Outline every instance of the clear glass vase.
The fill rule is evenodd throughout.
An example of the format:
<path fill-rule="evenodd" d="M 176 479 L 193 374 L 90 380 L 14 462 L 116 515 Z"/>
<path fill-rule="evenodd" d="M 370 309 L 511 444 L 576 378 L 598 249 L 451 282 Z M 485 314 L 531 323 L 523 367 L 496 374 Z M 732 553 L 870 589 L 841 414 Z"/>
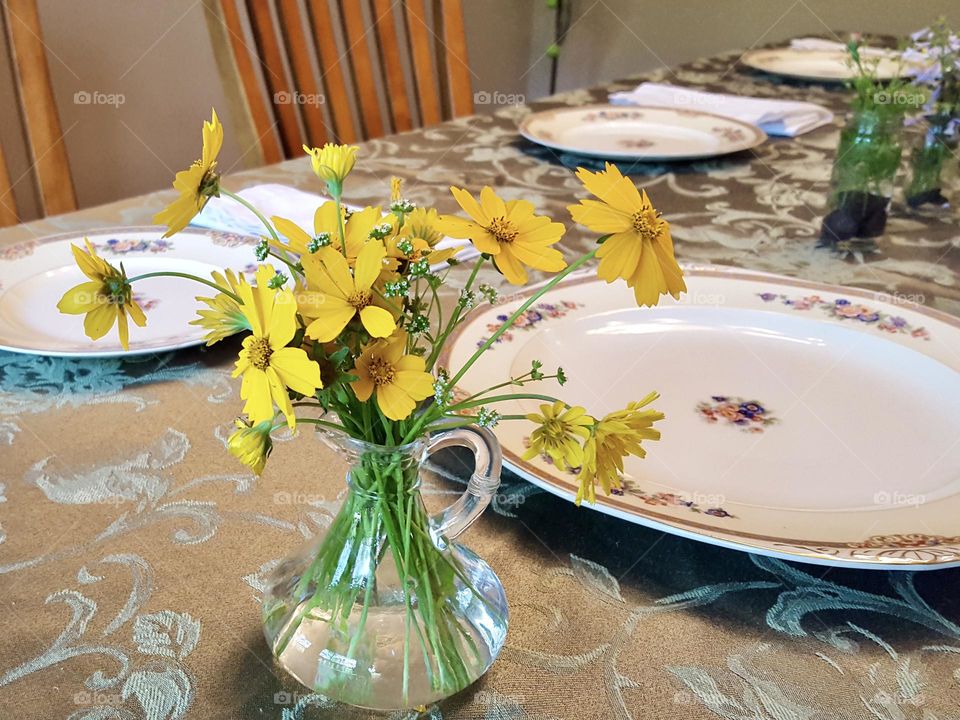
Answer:
<path fill-rule="evenodd" d="M 956 134 L 950 131 L 957 120 L 946 114 L 927 116 L 923 141 L 911 151 L 909 180 L 904 192 L 907 205 L 911 210 L 923 214 L 941 214 L 950 211 L 950 199 L 947 193 L 951 173 L 949 171 L 955 169 L 957 140 Z"/>
<path fill-rule="evenodd" d="M 842 130 L 832 173 L 828 213 L 823 221 L 821 231 L 821 244 L 834 246 L 855 238 L 870 239 L 882 235 L 886 225 L 888 209 L 893 192 L 902 154 L 902 114 L 887 111 L 863 110 L 853 113 Z"/>
<path fill-rule="evenodd" d="M 503 585 L 483 559 L 454 541 L 484 511 L 500 484 L 501 453 L 495 437 L 486 429 L 459 428 L 399 447 L 384 447 L 333 434 L 322 435 L 349 464 L 346 500 L 328 529 L 278 565 L 268 580 L 262 608 L 265 634 L 275 657 L 284 669 L 312 690 L 351 705 L 379 710 L 402 710 L 428 705 L 462 690 L 485 673 L 501 650 L 507 633 L 508 612 Z M 447 446 L 464 446 L 474 451 L 476 467 L 463 496 L 436 517 L 427 514 L 420 492 L 420 467 L 429 454 Z"/>

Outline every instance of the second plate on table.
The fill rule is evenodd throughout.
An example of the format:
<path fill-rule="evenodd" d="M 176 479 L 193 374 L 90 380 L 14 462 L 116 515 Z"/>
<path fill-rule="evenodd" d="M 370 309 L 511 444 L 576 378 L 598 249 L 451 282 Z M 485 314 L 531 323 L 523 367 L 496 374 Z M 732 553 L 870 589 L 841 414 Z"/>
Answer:
<path fill-rule="evenodd" d="M 798 79 L 825 82 L 841 82 L 852 79 L 856 74 L 848 61 L 849 55 L 843 50 L 811 49 L 800 49 L 788 47 L 751 50 L 743 55 L 739 62 L 745 66 L 771 74 Z M 876 72 L 878 80 L 892 80 L 901 76 L 913 67 L 902 63 L 895 52 L 876 49 L 868 49 L 864 58 L 869 62 L 877 62 Z"/>
<path fill-rule="evenodd" d="M 870 292 L 733 269 L 691 268 L 686 271 L 689 292 L 678 302 L 669 298 L 657 308 L 637 309 L 630 289 L 583 276 L 560 285 L 522 315 L 520 322 L 482 355 L 456 391 L 471 394 L 527 372 L 536 359 L 549 371 L 562 366 L 570 380 L 561 388 L 552 381 L 530 390 L 560 397 L 600 417 L 656 389 L 662 396 L 652 405 L 664 413 L 662 441 L 646 443 L 647 459 L 627 458 L 625 489 L 610 497 L 598 497 L 594 510 L 712 544 L 799 561 L 868 568 L 925 569 L 960 564 L 960 319 Z M 543 456 L 524 460 L 531 424 L 506 420 L 496 428 L 508 467 L 550 492 L 572 499 L 578 486 L 575 473 L 559 470 Z M 523 301 L 523 297 L 477 313 L 463 326 L 441 363 L 455 371 Z M 540 402 L 523 400 L 498 405 L 503 414 L 537 413 Z"/>
<path fill-rule="evenodd" d="M 613 160 L 640 161 L 672 161 L 708 158 L 750 149 L 763 143 L 768 137 L 760 128 L 732 118 L 685 108 L 673 108 L 613 105 L 608 104 L 550 110 L 531 114 L 521 122 L 519 129 L 521 135 L 531 141 L 560 151 Z"/>
<path fill-rule="evenodd" d="M 231 268 L 239 272 L 253 272 L 256 266 L 253 248 L 258 238 L 190 227 L 168 239 L 162 238 L 163 230 L 152 226 L 98 229 L 83 233 L 71 233 L 23 241 L 0 249 L 0 349 L 49 356 L 104 357 L 161 352 L 202 344 L 206 329 L 187 323 L 195 318 L 199 305 L 194 296 L 211 296 L 215 291 L 200 284 L 176 277 L 148 278 L 134 284 L 134 297 L 147 315 L 147 325 L 141 328 L 130 323 L 130 349 L 126 352 L 120 347 L 116 328 L 95 343 L 85 336 L 83 315 L 61 315 L 56 306 L 65 291 L 86 280 L 74 261 L 70 245 L 84 246 L 85 236 L 104 259 L 116 266 L 123 264 L 128 277 L 160 270 L 186 272 L 209 279 L 211 271 Z"/>

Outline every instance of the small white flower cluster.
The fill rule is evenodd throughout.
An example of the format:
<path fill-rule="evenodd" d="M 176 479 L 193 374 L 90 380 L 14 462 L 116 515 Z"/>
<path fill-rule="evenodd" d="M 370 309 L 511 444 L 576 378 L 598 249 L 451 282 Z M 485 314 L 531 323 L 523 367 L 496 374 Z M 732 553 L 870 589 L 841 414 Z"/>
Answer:
<path fill-rule="evenodd" d="M 384 284 L 384 296 L 388 298 L 397 297 L 405 297 L 408 295 L 410 288 L 410 282 L 405 278 L 401 278 L 395 281 L 389 281 Z"/>
<path fill-rule="evenodd" d="M 307 246 L 308 252 L 312 254 L 318 252 L 321 248 L 329 246 L 332 241 L 330 233 L 326 232 L 320 232 L 310 240 Z"/>
<path fill-rule="evenodd" d="M 434 399 L 437 405 L 441 407 L 445 407 L 449 405 L 453 399 L 449 375 L 445 368 L 438 368 L 434 385 Z"/>
<path fill-rule="evenodd" d="M 393 226 L 389 223 L 382 223 L 375 226 L 369 231 L 369 238 L 374 239 L 383 240 L 391 234 L 393 230 Z"/>
<path fill-rule="evenodd" d="M 408 213 L 415 209 L 416 205 L 412 202 L 402 198 L 391 203 L 390 208 L 391 212 L 398 214 L 403 214 Z"/>
<path fill-rule="evenodd" d="M 473 308 L 476 304 L 476 294 L 473 290 L 463 289 L 460 294 L 460 297 L 458 302 L 464 309 L 469 310 Z"/>
<path fill-rule="evenodd" d="M 402 238 L 396 242 L 396 248 L 402 253 L 406 256 L 412 255 L 414 251 L 414 247 L 411 241 L 407 238 Z"/>
<path fill-rule="evenodd" d="M 488 428 L 494 428 L 499 422 L 501 416 L 499 412 L 485 407 L 481 407 L 477 414 L 476 422 L 479 427 Z"/>

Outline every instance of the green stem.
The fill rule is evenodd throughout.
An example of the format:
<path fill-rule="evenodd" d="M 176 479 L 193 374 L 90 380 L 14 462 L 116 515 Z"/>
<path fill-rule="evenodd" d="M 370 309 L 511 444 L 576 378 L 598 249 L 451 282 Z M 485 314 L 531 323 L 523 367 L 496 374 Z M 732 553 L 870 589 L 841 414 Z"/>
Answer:
<path fill-rule="evenodd" d="M 341 432 L 347 432 L 346 428 L 339 424 L 314 418 L 305 418 L 297 417 L 296 420 L 299 423 L 307 423 L 329 428 Z"/>
<path fill-rule="evenodd" d="M 547 283 L 529 298 L 508 318 L 506 322 L 485 341 L 454 376 L 450 382 L 450 387 L 455 387 L 457 383 L 482 354 L 494 344 L 513 324 L 522 314 L 546 293 L 577 269 L 594 258 L 598 249 L 594 249 L 576 260 Z"/>
<path fill-rule="evenodd" d="M 453 312 L 446 328 L 442 330 L 437 340 L 432 347 L 430 356 L 427 361 L 427 370 L 431 369 L 436 361 L 448 337 L 459 323 L 461 314 L 463 307 L 462 303 L 458 302 Z M 476 262 L 470 275 L 463 289 L 463 293 L 469 291 L 479 272 L 486 259 L 482 255 Z"/>
<path fill-rule="evenodd" d="M 247 200 L 237 194 L 221 188 L 220 193 L 236 201 L 252 212 L 261 222 L 266 228 L 271 236 L 279 245 L 281 242 L 279 237 L 272 225 L 260 211 Z"/>
<path fill-rule="evenodd" d="M 145 273 L 128 279 L 127 282 L 132 283 L 141 280 L 154 277 L 178 277 L 192 280 L 198 282 L 214 289 L 230 297 L 242 305 L 242 299 L 234 293 L 220 286 L 213 282 L 197 276 L 187 273 L 171 271 L 157 271 L 155 272 Z"/>
<path fill-rule="evenodd" d="M 531 393 L 513 393 L 509 394 L 488 397 L 470 401 L 465 401 L 445 408 L 448 412 L 453 411 L 472 408 L 490 403 L 504 402 L 506 401 L 523 399 L 540 400 L 545 402 L 556 403 L 558 399 L 548 395 Z"/>

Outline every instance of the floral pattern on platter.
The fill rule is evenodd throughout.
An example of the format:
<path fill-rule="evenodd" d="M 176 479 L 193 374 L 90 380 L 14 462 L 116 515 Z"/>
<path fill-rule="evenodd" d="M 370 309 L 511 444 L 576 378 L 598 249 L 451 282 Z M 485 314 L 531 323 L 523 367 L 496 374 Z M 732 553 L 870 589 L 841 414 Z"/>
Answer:
<path fill-rule="evenodd" d="M 160 302 L 158 299 L 149 297 L 140 293 L 133 293 L 132 299 L 137 303 L 144 312 L 148 312 L 158 306 Z"/>
<path fill-rule="evenodd" d="M 212 231 L 210 234 L 214 245 L 231 248 L 238 247 L 255 245 L 259 242 L 259 238 L 236 233 L 217 231 Z"/>
<path fill-rule="evenodd" d="M 704 420 L 711 424 L 722 423 L 735 426 L 745 432 L 757 434 L 763 432 L 768 427 L 778 422 L 778 418 L 775 417 L 757 401 L 735 397 L 714 395 L 709 402 L 705 401 L 698 403 L 696 410 Z"/>
<path fill-rule="evenodd" d="M 584 306 L 580 303 L 568 301 L 560 301 L 556 303 L 539 303 L 526 310 L 517 320 L 510 331 L 505 332 L 496 340 L 495 344 L 512 342 L 516 330 L 529 330 L 545 320 L 563 317 L 573 310 Z M 488 323 L 486 328 L 488 332 L 495 333 L 508 319 L 510 314 L 497 314 L 498 323 Z M 478 347 L 483 345 L 490 338 L 484 337 L 477 341 Z"/>
<path fill-rule="evenodd" d="M 930 340 L 929 332 L 922 326 L 918 327 L 911 325 L 905 318 L 888 314 L 844 298 L 837 298 L 831 301 L 818 295 L 811 295 L 798 298 L 771 292 L 757 293 L 761 300 L 768 303 L 778 301 L 796 311 L 806 311 L 817 309 L 838 320 L 857 320 L 888 333 L 909 335 L 911 337 Z"/>
<path fill-rule="evenodd" d="M 645 116 L 644 112 L 637 110 L 631 110 L 627 109 L 621 110 L 612 110 L 606 109 L 588 113 L 582 116 L 581 122 L 586 123 L 591 123 L 599 121 L 620 120 L 642 120 Z"/>
<path fill-rule="evenodd" d="M 656 144 L 655 143 L 645 138 L 630 138 L 621 140 L 618 144 L 622 147 L 629 149 L 644 149 L 652 147 Z"/>
<path fill-rule="evenodd" d="M 37 245 L 37 241 L 31 239 L 15 244 L 0 248 L 0 259 L 10 261 L 20 259 L 28 256 L 32 254 Z"/>
<path fill-rule="evenodd" d="M 131 253 L 140 253 L 144 252 L 157 253 L 162 253 L 174 248 L 173 241 L 164 238 L 146 239 L 123 239 L 111 238 L 102 243 L 93 243 L 98 250 L 107 252 L 113 255 L 125 255 Z"/>
<path fill-rule="evenodd" d="M 905 549 L 937 547 L 949 545 L 960 545 L 960 536 L 953 536 L 929 535 L 921 533 L 880 536 L 873 536 L 865 540 L 848 544 L 852 548 L 872 549 L 879 548 L 901 548 Z"/>
<path fill-rule="evenodd" d="M 717 135 L 730 142 L 741 142 L 747 139 L 745 132 L 741 128 L 728 126 L 716 126 L 710 129 L 712 133 Z"/>

